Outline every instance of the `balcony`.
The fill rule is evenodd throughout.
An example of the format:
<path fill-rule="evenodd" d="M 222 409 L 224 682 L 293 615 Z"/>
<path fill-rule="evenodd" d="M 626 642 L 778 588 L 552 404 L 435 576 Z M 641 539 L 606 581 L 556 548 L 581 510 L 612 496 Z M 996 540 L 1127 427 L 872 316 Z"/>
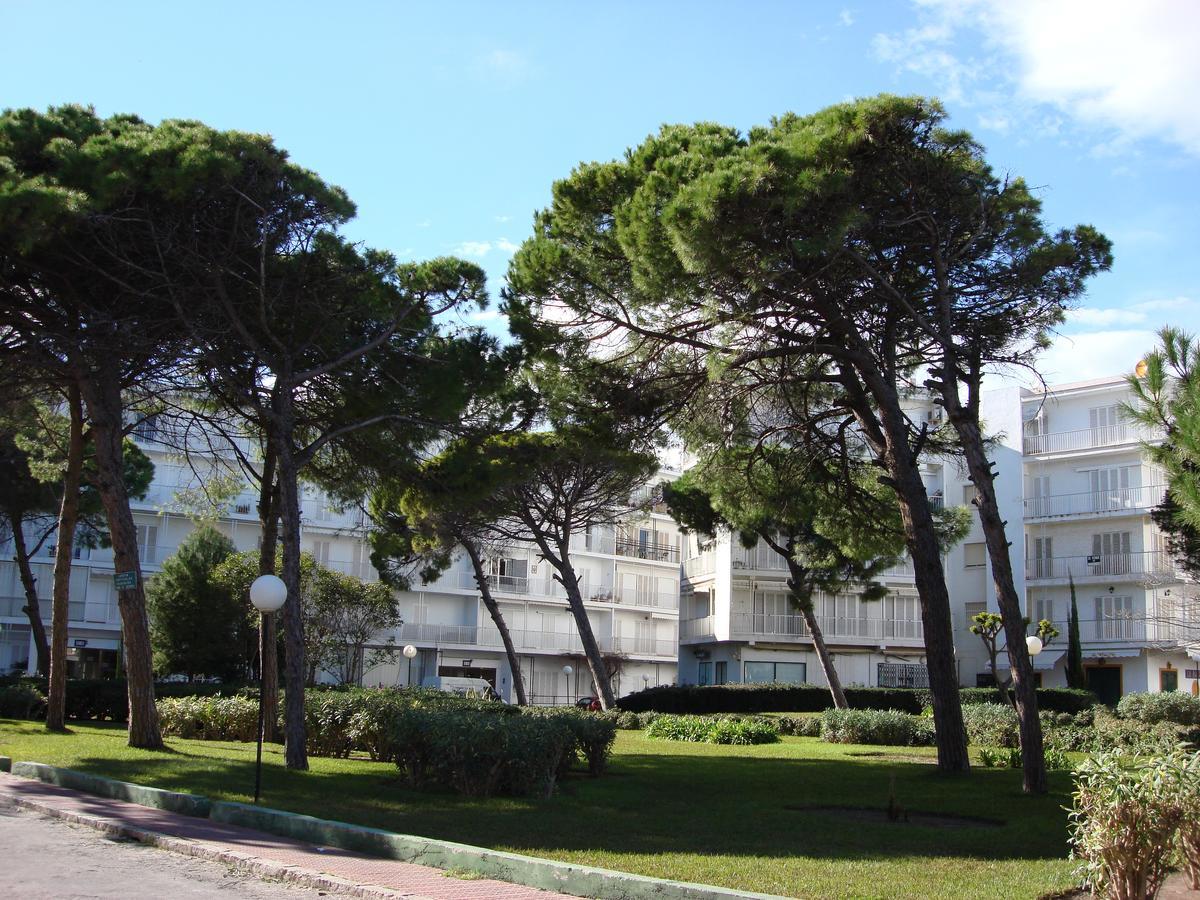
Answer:
<path fill-rule="evenodd" d="M 1023 452 L 1027 455 L 1037 456 L 1085 451 L 1137 443 L 1144 440 L 1157 440 L 1162 438 L 1161 431 L 1147 430 L 1138 425 L 1129 423 L 1120 423 L 1112 425 L 1069 431 L 1025 435 L 1023 441 Z"/>
<path fill-rule="evenodd" d="M 746 569 L 758 571 L 788 571 L 787 560 L 782 556 L 764 543 L 761 542 L 754 547 L 746 548 L 735 544 L 732 548 L 732 568 L 737 569 Z"/>
<path fill-rule="evenodd" d="M 1081 583 L 1101 579 L 1111 581 L 1141 581 L 1148 578 L 1174 580 L 1180 577 L 1179 566 L 1171 555 L 1163 551 L 1145 551 L 1139 552 L 1037 558 L 1026 561 L 1026 580 L 1031 583 L 1065 581 L 1070 577 Z"/>
<path fill-rule="evenodd" d="M 13 617 L 28 620 L 24 611 L 25 601 L 24 597 L 0 597 L 0 617 Z M 84 601 L 70 601 L 68 605 L 68 621 L 76 623 L 85 621 L 86 605 Z M 52 601 L 48 599 L 40 599 L 39 604 L 41 617 L 44 622 L 50 623 L 52 619 L 53 609 Z M 107 617 L 96 621 L 103 623 L 107 621 Z M 113 609 L 115 614 L 115 603 Z"/>
<path fill-rule="evenodd" d="M 1130 488 L 1051 495 L 1043 497 L 1025 498 L 1024 503 L 1024 516 L 1026 520 L 1074 517 L 1132 515 L 1145 514 L 1162 502 L 1167 486 L 1159 484 Z"/>
<path fill-rule="evenodd" d="M 655 609 L 674 610 L 678 609 L 679 601 L 678 593 L 660 593 L 632 590 L 621 590 L 611 597 L 614 603 Z"/>
<path fill-rule="evenodd" d="M 1080 619 L 1080 640 L 1085 647 L 1099 643 L 1144 643 L 1158 645 L 1188 645 L 1200 640 L 1200 619 L 1187 620 L 1168 616 L 1157 617 L 1138 614 L 1115 613 L 1101 618 Z M 1068 625 L 1065 620 L 1053 622 L 1061 636 L 1049 645 L 1050 650 L 1061 650 L 1066 648 Z"/>
<path fill-rule="evenodd" d="M 858 639 L 878 643 L 893 641 L 920 643 L 923 639 L 923 625 L 919 619 L 886 619 L 866 617 L 818 616 L 817 622 L 826 640 Z M 737 637 L 811 641 L 811 636 L 803 616 L 796 614 L 780 615 L 739 613 L 732 617 L 732 634 Z"/>
<path fill-rule="evenodd" d="M 414 643 L 438 645 L 457 645 L 501 650 L 503 646 L 498 630 L 490 625 L 481 626 L 413 623 L 406 623 L 400 628 L 399 643 Z M 517 629 L 509 629 L 515 649 L 524 652 L 583 653 L 582 642 L 577 632 L 551 632 Z M 641 655 L 673 657 L 677 654 L 675 640 L 626 637 L 611 637 L 597 632 L 596 638 L 601 650 Z"/>
<path fill-rule="evenodd" d="M 679 563 L 679 551 L 677 547 L 669 544 L 643 542 L 632 540 L 620 539 L 615 541 L 615 554 L 649 561 Z"/>
<path fill-rule="evenodd" d="M 715 621 L 714 616 L 709 616 L 687 619 L 681 619 L 679 623 L 679 634 L 680 640 L 713 637 Z"/>
<path fill-rule="evenodd" d="M 715 553 L 711 551 L 705 551 L 696 557 L 684 560 L 683 566 L 684 574 L 689 578 L 697 578 L 714 574 L 716 566 L 715 561 Z"/>

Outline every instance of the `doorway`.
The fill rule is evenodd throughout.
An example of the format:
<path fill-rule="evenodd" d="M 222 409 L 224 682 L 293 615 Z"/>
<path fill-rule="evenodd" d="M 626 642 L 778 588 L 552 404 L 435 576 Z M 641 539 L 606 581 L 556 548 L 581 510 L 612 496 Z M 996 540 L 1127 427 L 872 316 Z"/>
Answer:
<path fill-rule="evenodd" d="M 1115 706 L 1122 695 L 1122 667 L 1118 665 L 1091 665 L 1085 667 L 1087 686 L 1098 698 L 1101 702 L 1109 706 Z"/>

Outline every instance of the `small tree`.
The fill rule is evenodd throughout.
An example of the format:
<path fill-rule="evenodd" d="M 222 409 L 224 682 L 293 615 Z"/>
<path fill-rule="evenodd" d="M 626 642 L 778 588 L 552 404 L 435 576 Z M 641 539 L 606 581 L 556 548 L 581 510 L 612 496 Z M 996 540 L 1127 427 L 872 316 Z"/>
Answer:
<path fill-rule="evenodd" d="M 367 669 L 393 661 L 397 652 L 394 636 L 386 633 L 402 626 L 403 621 L 397 609 L 395 598 L 386 583 L 366 583 L 356 578 L 317 565 L 304 600 L 304 622 L 306 637 L 306 658 L 308 662 L 308 684 L 314 684 L 319 672 L 327 672 L 343 685 L 358 682 Z M 365 652 L 368 644 L 382 633 L 386 636 L 373 644 L 369 653 Z"/>
<path fill-rule="evenodd" d="M 206 674 L 229 680 L 245 676 L 247 667 L 244 651 L 249 624 L 245 606 L 216 576 L 219 566 L 237 551 L 232 541 L 208 525 L 202 525 L 182 542 L 174 555 L 164 560 L 161 572 L 151 579 L 146 590 L 156 670 L 160 673 L 181 672 L 191 676 Z"/>
<path fill-rule="evenodd" d="M 989 658 L 989 664 L 1002 703 L 1014 703 L 1009 690 L 1012 679 L 1011 673 L 1002 678 L 1000 674 L 998 659 L 999 652 L 1004 649 L 1002 644 L 998 646 L 1000 636 L 1005 633 L 1004 622 L 1000 615 L 985 611 L 973 616 L 969 628 L 970 632 L 979 636 L 984 645 Z M 1047 644 L 1059 636 L 1060 633 L 1050 620 L 1040 619 L 1034 634 Z M 1027 629 L 1031 620 L 1024 618 L 1025 625 Z"/>
<path fill-rule="evenodd" d="M 1069 583 L 1071 603 L 1068 625 L 1068 644 L 1066 668 L 1066 676 L 1068 687 L 1076 689 L 1086 689 L 1087 685 L 1086 673 L 1083 666 L 1083 660 L 1076 592 L 1073 577 L 1069 575 Z"/>

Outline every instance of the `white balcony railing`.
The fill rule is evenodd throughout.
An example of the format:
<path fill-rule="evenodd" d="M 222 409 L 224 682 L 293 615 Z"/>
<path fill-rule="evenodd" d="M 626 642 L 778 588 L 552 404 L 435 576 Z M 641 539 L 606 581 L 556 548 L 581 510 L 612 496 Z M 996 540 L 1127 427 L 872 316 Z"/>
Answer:
<path fill-rule="evenodd" d="M 920 619 L 885 619 L 865 617 L 817 616 L 817 622 L 825 638 L 860 638 L 878 641 L 910 639 L 916 641 L 923 638 L 923 627 Z M 732 634 L 742 636 L 810 639 L 810 634 L 803 616 L 796 614 L 781 615 L 742 613 L 732 616 Z"/>
<path fill-rule="evenodd" d="M 615 554 L 650 561 L 679 563 L 679 551 L 677 546 L 670 544 L 621 539 L 615 541 Z"/>
<path fill-rule="evenodd" d="M 633 655 L 667 657 L 673 657 L 677 655 L 677 644 L 675 640 L 637 636 L 633 637 L 625 636 L 615 636 L 613 640 L 613 649 L 618 652 Z"/>
<path fill-rule="evenodd" d="M 1135 443 L 1144 440 L 1153 440 L 1162 438 L 1161 432 L 1145 429 L 1138 425 L 1129 423 L 1117 424 L 1070 431 L 1054 432 L 1024 436 L 1023 447 L 1025 454 L 1036 455 L 1071 452 Z"/>
<path fill-rule="evenodd" d="M 692 578 L 709 575 L 715 572 L 716 565 L 715 554 L 711 551 L 706 551 L 695 557 L 684 560 L 683 566 L 684 574 Z"/>
<path fill-rule="evenodd" d="M 1174 578 L 1179 576 L 1179 567 L 1172 555 L 1162 551 L 1134 552 L 1035 558 L 1026 561 L 1026 580 L 1032 582 L 1072 578 L 1079 579 L 1098 577 L 1117 580 L 1137 580 L 1147 577 Z"/>
<path fill-rule="evenodd" d="M 1146 512 L 1161 503 L 1167 486 L 1161 484 L 1111 490 L 1070 493 L 1028 498 L 1024 499 L 1024 515 L 1026 519 Z"/>
<path fill-rule="evenodd" d="M 450 644 L 483 647 L 491 649 L 503 647 L 498 630 L 490 625 L 479 626 L 469 625 L 406 623 L 400 628 L 399 641 L 439 645 Z M 583 653 L 582 642 L 577 632 L 508 629 L 515 648 L 519 651 L 536 651 L 566 653 Z M 625 637 L 612 637 L 597 632 L 596 639 L 601 650 L 653 656 L 674 657 L 677 653 L 677 643 L 672 639 L 660 639 Z"/>
<path fill-rule="evenodd" d="M 681 619 L 679 623 L 679 635 L 681 639 L 690 639 L 714 636 L 714 617 L 710 616 L 688 619 Z"/>
<path fill-rule="evenodd" d="M 613 597 L 614 602 L 648 608 L 664 609 L 673 610 L 678 608 L 679 600 L 678 593 L 661 593 L 632 590 L 618 590 Z"/>
<path fill-rule="evenodd" d="M 1186 620 L 1167 615 L 1159 617 L 1136 614 L 1115 613 L 1106 617 L 1080 618 L 1080 638 L 1085 648 L 1088 644 L 1111 642 L 1162 644 L 1189 644 L 1200 641 L 1200 619 Z M 1068 624 L 1065 620 L 1053 622 L 1061 635 L 1048 645 L 1052 649 L 1065 649 L 1068 632 Z"/>
<path fill-rule="evenodd" d="M 786 571 L 788 567 L 785 559 L 770 547 L 761 542 L 754 547 L 746 548 L 735 544 L 732 548 L 732 568 L 737 569 L 748 569 L 760 571 Z"/>

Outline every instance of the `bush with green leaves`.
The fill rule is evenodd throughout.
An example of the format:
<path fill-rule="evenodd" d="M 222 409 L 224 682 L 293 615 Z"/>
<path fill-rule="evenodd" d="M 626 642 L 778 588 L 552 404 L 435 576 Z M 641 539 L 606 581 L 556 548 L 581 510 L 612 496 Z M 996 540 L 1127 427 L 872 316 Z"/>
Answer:
<path fill-rule="evenodd" d="M 163 735 L 202 740 L 255 741 L 257 737 L 259 705 L 257 701 L 242 697 L 197 697 L 167 698 L 156 701 Z"/>
<path fill-rule="evenodd" d="M 1200 752 L 1180 756 L 1178 768 L 1177 795 L 1176 801 L 1179 808 L 1179 850 L 1193 890 L 1200 890 Z"/>
<path fill-rule="evenodd" d="M 1182 692 L 1173 691 L 1169 692 L 1142 693 L 1138 692 L 1123 695 L 1117 705 L 1117 714 L 1122 718 L 1149 724 L 1168 722 L 1178 725 L 1193 726 L 1200 726 L 1200 698 Z"/>
<path fill-rule="evenodd" d="M 647 736 L 655 739 L 734 745 L 773 743 L 779 741 L 779 730 L 774 721 L 763 717 L 707 716 L 661 714 L 647 728 Z"/>
<path fill-rule="evenodd" d="M 563 723 L 570 729 L 576 740 L 576 748 L 586 761 L 590 775 L 597 776 L 604 772 L 616 735 L 617 717 L 609 713 L 591 712 L 569 707 L 545 708 L 525 707 L 521 709 L 526 715 L 554 719 Z"/>
<path fill-rule="evenodd" d="M 1183 810 L 1179 801 L 1181 756 L 1178 752 L 1144 759 L 1117 750 L 1094 754 L 1075 771 L 1076 784 L 1069 819 L 1071 857 L 1082 862 L 1077 872 L 1086 887 L 1098 895 L 1119 900 L 1143 900 L 1154 895 L 1168 874 Z"/>
<path fill-rule="evenodd" d="M 564 717 L 528 715 L 482 715 L 477 711 L 446 708 L 409 708 L 398 712 L 393 720 L 395 764 L 412 787 L 441 786 L 469 796 L 487 797 L 499 794 L 548 796 L 573 760 L 577 737 Z"/>
<path fill-rule="evenodd" d="M 965 704 L 962 709 L 964 723 L 970 743 L 983 746 L 1010 748 L 1019 746 L 1019 724 L 1016 712 L 1011 706 L 992 703 Z"/>
<path fill-rule="evenodd" d="M 927 746 L 934 744 L 934 730 L 932 721 L 924 717 L 891 710 L 843 710 L 831 709 L 824 712 L 821 717 L 821 736 L 826 742 L 899 746 Z"/>
<path fill-rule="evenodd" d="M 820 716 L 780 716 L 777 721 L 780 734 L 792 736 L 815 737 L 820 737 L 821 721 Z"/>
<path fill-rule="evenodd" d="M 45 714 L 47 700 L 46 695 L 31 684 L 22 682 L 0 685 L 0 718 L 12 718 L 25 719 L 42 718 Z"/>

